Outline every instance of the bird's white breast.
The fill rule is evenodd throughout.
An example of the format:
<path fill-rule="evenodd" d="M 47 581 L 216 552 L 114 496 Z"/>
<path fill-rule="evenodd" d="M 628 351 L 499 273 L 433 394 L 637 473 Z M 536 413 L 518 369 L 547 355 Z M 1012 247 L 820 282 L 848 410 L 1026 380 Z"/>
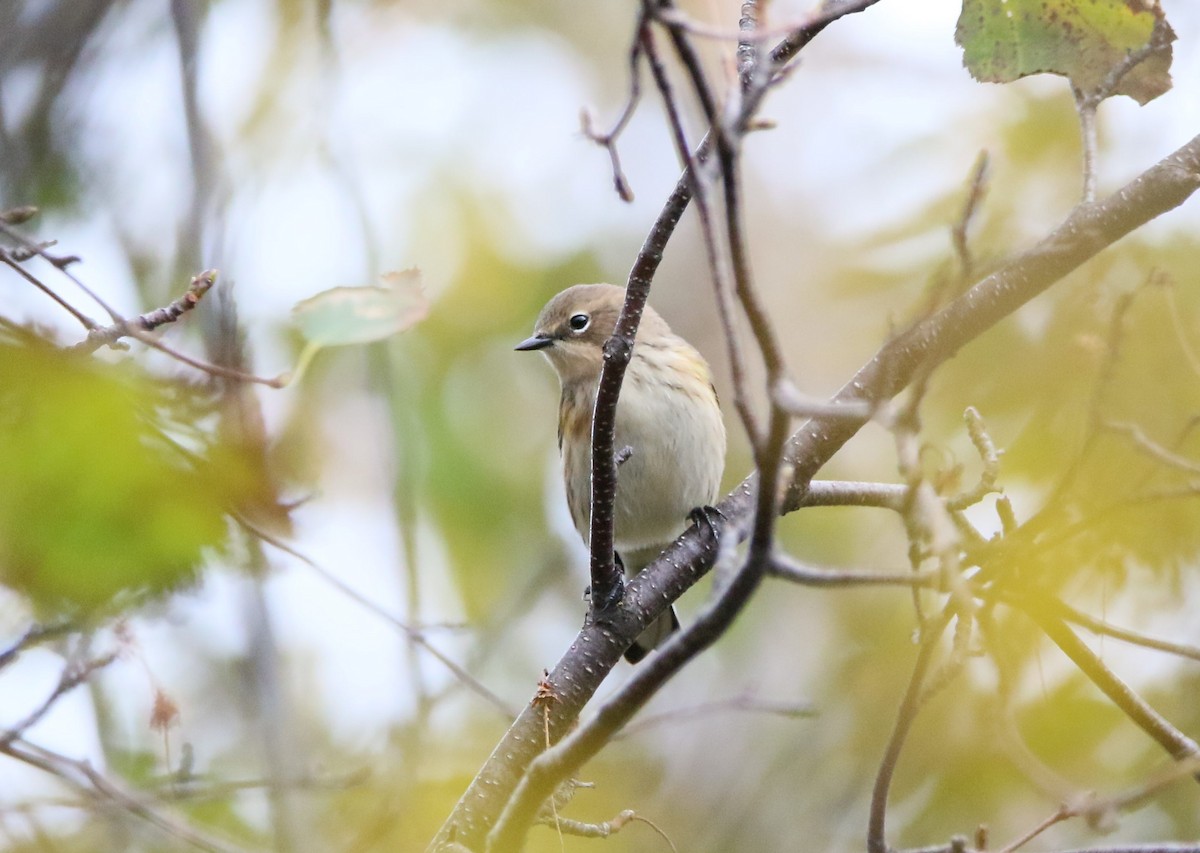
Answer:
<path fill-rule="evenodd" d="M 618 469 L 618 485 L 614 511 L 614 540 L 619 552 L 665 548 L 687 525 L 687 515 L 692 509 L 715 501 L 724 464 L 725 431 L 706 365 L 689 345 L 675 337 L 668 346 L 643 346 L 639 340 L 624 380 L 617 411 L 614 447 L 619 452 L 626 446 L 633 451 Z M 589 538 L 590 447 L 574 448 L 564 444 L 567 479 L 574 520 L 586 542 Z M 572 463 L 571 452 L 586 454 L 583 465 Z M 625 566 L 635 572 L 640 566 Z"/>

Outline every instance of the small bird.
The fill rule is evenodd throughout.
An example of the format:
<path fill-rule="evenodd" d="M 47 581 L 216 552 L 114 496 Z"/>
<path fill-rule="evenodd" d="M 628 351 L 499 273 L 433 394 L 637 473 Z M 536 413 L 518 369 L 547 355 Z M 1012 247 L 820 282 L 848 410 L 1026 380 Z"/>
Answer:
<path fill-rule="evenodd" d="M 614 545 L 627 575 L 633 576 L 650 563 L 687 527 L 690 514 L 715 502 L 724 465 L 726 435 L 709 366 L 697 350 L 671 331 L 667 323 L 648 305 L 643 314 L 621 390 L 616 415 L 614 445 L 620 459 L 614 509 Z M 625 298 L 626 289 L 608 284 L 580 284 L 559 292 L 544 306 L 535 324 L 533 335 L 516 346 L 516 351 L 543 351 L 561 382 L 558 436 L 568 505 L 574 524 L 587 545 L 590 538 L 591 421 L 603 360 L 603 345 L 613 332 Z M 625 653 L 626 659 L 635 664 L 680 626 L 673 607 L 652 622 Z"/>

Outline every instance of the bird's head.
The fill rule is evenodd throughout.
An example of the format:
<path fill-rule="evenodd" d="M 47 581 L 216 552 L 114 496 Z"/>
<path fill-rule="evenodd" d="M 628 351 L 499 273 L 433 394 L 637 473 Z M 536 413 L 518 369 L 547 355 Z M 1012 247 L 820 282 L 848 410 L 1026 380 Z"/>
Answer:
<path fill-rule="evenodd" d="M 570 287 L 555 295 L 540 312 L 534 327 L 534 334 L 516 346 L 517 351 L 543 351 L 564 384 L 596 379 L 602 367 L 604 342 L 612 335 L 626 295 L 624 288 L 608 284 L 582 284 Z M 648 335 L 670 333 L 666 325 L 651 308 L 647 307 L 640 325 L 638 339 L 643 341 Z"/>

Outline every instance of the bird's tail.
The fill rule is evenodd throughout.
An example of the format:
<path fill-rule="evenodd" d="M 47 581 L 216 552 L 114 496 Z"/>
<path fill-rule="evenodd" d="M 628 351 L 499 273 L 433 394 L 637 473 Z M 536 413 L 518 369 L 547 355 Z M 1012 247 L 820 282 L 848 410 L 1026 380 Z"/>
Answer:
<path fill-rule="evenodd" d="M 665 642 L 668 637 L 681 626 L 673 607 L 669 607 L 654 620 L 637 638 L 625 653 L 625 659 L 631 663 L 636 663 L 643 659 L 649 652 Z M 661 554 L 662 549 L 658 546 L 645 549 L 628 550 L 618 555 L 627 576 L 632 577 Z"/>
<path fill-rule="evenodd" d="M 636 664 L 641 660 L 652 650 L 664 642 L 680 625 L 673 606 L 658 616 L 637 638 L 625 653 L 625 659 L 632 664 Z"/>

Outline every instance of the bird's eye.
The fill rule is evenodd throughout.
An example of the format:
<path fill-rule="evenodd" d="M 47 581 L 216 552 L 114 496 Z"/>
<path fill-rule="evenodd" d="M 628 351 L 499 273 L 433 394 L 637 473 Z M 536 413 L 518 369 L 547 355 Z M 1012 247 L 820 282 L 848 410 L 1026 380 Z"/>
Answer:
<path fill-rule="evenodd" d="M 578 313 L 571 316 L 569 320 L 569 325 L 572 330 L 578 332 L 584 331 L 588 326 L 590 322 L 590 318 L 588 314 L 584 313 Z"/>

